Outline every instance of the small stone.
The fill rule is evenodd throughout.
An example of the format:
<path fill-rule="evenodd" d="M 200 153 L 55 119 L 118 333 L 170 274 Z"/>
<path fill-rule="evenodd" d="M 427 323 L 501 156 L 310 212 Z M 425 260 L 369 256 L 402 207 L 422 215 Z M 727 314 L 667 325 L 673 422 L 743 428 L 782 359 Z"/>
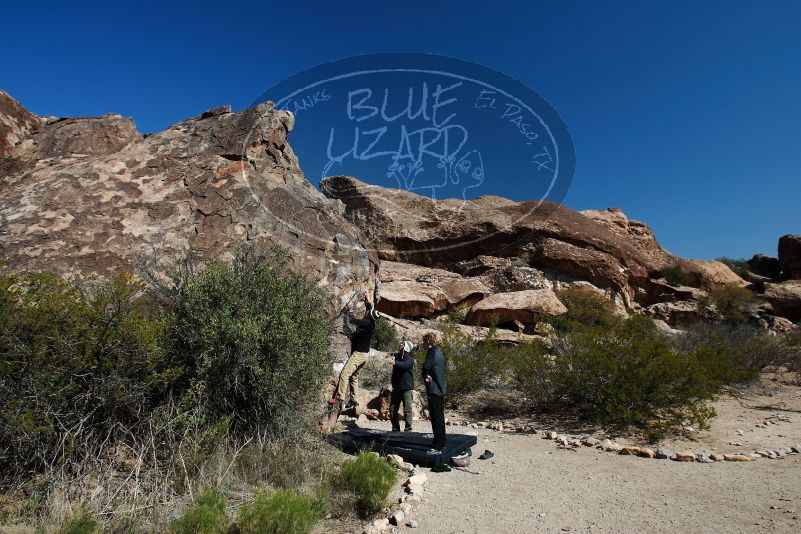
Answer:
<path fill-rule="evenodd" d="M 652 459 L 656 457 L 656 452 L 649 448 L 641 448 L 637 455 L 638 456 L 640 457 Z"/>
<path fill-rule="evenodd" d="M 596 447 L 598 446 L 600 442 L 597 438 L 591 437 L 587 437 L 582 440 L 582 444 L 589 447 Z"/>
<path fill-rule="evenodd" d="M 724 459 L 724 455 L 716 452 L 709 455 L 710 459 L 716 462 L 723 461 Z"/>
<path fill-rule="evenodd" d="M 540 512 L 538 515 L 539 517 L 544 518 L 546 517 L 546 514 L 544 512 Z"/>
<path fill-rule="evenodd" d="M 421 494 L 423 491 L 423 487 L 422 485 L 412 484 L 408 484 L 406 487 L 406 492 L 410 494 Z"/>
<path fill-rule="evenodd" d="M 707 453 L 697 453 L 695 456 L 695 461 L 701 463 L 713 463 L 713 461 Z"/>
<path fill-rule="evenodd" d="M 487 428 L 488 425 L 487 422 L 482 422 L 484 421 L 480 422 L 479 422 L 476 424 L 478 428 Z"/>
<path fill-rule="evenodd" d="M 672 459 L 675 453 L 670 449 L 666 448 L 659 448 L 656 452 L 655 458 L 659 459 Z"/>
<path fill-rule="evenodd" d="M 695 457 L 692 453 L 688 452 L 682 452 L 680 453 L 676 453 L 671 459 L 675 461 L 682 462 L 695 462 Z"/>
<path fill-rule="evenodd" d="M 408 494 L 410 495 L 405 495 L 402 499 L 404 503 L 407 503 L 413 506 L 422 502 L 422 498 L 420 494 Z"/>
<path fill-rule="evenodd" d="M 754 460 L 749 456 L 741 454 L 724 454 L 723 456 L 725 461 L 742 462 Z"/>
<path fill-rule="evenodd" d="M 606 439 L 602 441 L 600 446 L 604 451 L 611 452 L 619 452 L 623 447 L 619 444 L 610 440 Z"/>
<path fill-rule="evenodd" d="M 392 525 L 399 526 L 400 526 L 404 519 L 406 515 L 403 511 L 399 510 L 398 510 L 390 516 L 389 521 Z"/>
<path fill-rule="evenodd" d="M 413 520 L 409 520 L 406 524 L 407 527 L 410 528 L 418 528 L 418 524 L 417 521 Z"/>
<path fill-rule="evenodd" d="M 767 458 L 769 458 L 770 454 L 770 452 L 766 450 L 756 450 L 755 453 L 762 457 Z"/>
<path fill-rule="evenodd" d="M 558 434 L 554 431 L 547 431 L 543 433 L 543 439 L 547 439 L 552 440 L 556 439 L 556 438 Z"/>
<path fill-rule="evenodd" d="M 560 435 L 555 438 L 555 439 L 559 444 L 563 446 L 567 446 L 569 443 L 569 439 L 566 437 L 568 436 Z"/>
<path fill-rule="evenodd" d="M 418 485 L 422 486 L 428 481 L 427 477 L 424 473 L 420 473 L 412 476 L 407 480 L 406 485 Z"/>
<path fill-rule="evenodd" d="M 796 453 L 801 453 L 801 443 L 797 443 L 791 447 L 792 451 Z"/>
<path fill-rule="evenodd" d="M 630 455 L 635 456 L 639 454 L 641 450 L 639 447 L 630 447 L 626 446 L 628 447 L 622 447 L 622 448 L 619 452 L 619 454 L 624 455 Z"/>

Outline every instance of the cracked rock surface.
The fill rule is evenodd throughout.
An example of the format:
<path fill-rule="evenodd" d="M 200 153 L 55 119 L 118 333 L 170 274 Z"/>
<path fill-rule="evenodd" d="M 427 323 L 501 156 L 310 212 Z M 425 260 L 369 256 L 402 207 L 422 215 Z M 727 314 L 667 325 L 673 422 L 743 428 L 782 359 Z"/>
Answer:
<path fill-rule="evenodd" d="M 53 272 L 61 275 L 98 273 L 103 276 L 120 269 L 133 271 L 140 260 L 149 255 L 168 256 L 191 248 L 199 259 L 230 258 L 236 246 L 246 240 L 261 248 L 277 244 L 288 248 L 297 267 L 313 275 L 330 294 L 330 311 L 335 312 L 357 292 L 364 291 L 372 298 L 376 289 L 377 257 L 363 246 L 364 236 L 342 216 L 336 203 L 323 196 L 304 178 L 287 138 L 294 125 L 294 116 L 267 103 L 234 114 L 228 107 L 216 108 L 154 134 L 139 134 L 132 120 L 115 114 L 102 117 L 60 119 L 37 117 L 0 90 L 0 246 L 5 271 L 31 270 Z M 334 350 L 347 351 L 345 339 Z"/>

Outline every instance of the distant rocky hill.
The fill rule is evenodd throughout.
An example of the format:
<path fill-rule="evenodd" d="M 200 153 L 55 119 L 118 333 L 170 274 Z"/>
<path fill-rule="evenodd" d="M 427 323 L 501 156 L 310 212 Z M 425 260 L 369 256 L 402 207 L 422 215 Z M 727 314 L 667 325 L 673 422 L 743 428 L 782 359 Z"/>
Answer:
<path fill-rule="evenodd" d="M 647 224 L 630 220 L 617 209 L 578 212 L 554 203 L 516 202 L 497 197 L 480 197 L 472 201 L 432 200 L 407 191 L 378 188 L 349 177 L 331 177 L 321 182 L 322 195 L 305 179 L 287 139 L 295 120 L 290 112 L 273 109 L 269 102 L 235 114 L 227 107 L 215 108 L 150 136 L 138 133 L 132 120 L 117 115 L 64 119 L 36 116 L 0 90 L 0 264 L 5 271 L 43 270 L 62 274 L 107 274 L 117 269 L 134 270 L 139 259 L 152 255 L 170 255 L 192 249 L 201 260 L 229 257 L 235 246 L 245 240 L 260 246 L 279 244 L 289 249 L 297 266 L 312 274 L 329 293 L 332 314 L 359 292 L 380 296 L 379 309 L 394 317 L 397 325 L 416 334 L 437 327 L 436 319 L 450 312 L 464 312 L 461 328 L 480 335 L 491 322 L 500 321 L 504 340 L 514 341 L 537 335 L 536 324 L 543 317 L 565 311 L 556 291 L 579 285 L 606 295 L 616 303 L 621 313 L 642 313 L 655 317 L 666 330 L 715 314 L 704 297 L 711 290 L 729 284 L 749 287 L 766 298 L 752 313 L 754 323 L 779 331 L 801 318 L 801 236 L 788 235 L 779 240 L 778 257 L 756 256 L 749 262 L 745 280 L 721 262 L 682 259 L 661 248 Z M 673 285 L 662 276 L 664 268 L 678 268 L 686 275 L 687 286 Z M 339 360 L 347 354 L 347 341 L 341 337 L 334 349 Z"/>

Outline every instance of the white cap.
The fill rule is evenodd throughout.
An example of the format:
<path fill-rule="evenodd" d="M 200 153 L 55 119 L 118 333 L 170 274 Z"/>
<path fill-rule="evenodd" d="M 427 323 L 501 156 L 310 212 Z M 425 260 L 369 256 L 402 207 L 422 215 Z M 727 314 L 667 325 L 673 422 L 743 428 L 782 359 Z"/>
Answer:
<path fill-rule="evenodd" d="M 408 341 L 404 341 L 403 346 L 404 353 L 405 352 L 411 352 L 413 348 L 413 346 L 412 342 L 407 340 Z"/>

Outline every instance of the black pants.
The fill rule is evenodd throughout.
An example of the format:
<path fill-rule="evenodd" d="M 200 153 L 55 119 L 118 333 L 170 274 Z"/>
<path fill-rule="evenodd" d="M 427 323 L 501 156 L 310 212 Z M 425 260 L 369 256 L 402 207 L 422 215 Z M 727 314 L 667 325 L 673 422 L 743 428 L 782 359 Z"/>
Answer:
<path fill-rule="evenodd" d="M 444 404 L 444 398 L 436 395 L 427 395 L 429 415 L 432 427 L 432 431 L 434 436 L 433 441 L 433 448 L 438 449 L 442 448 L 445 442 L 445 427 Z"/>
<path fill-rule="evenodd" d="M 401 403 L 403 403 L 405 424 L 405 431 L 411 431 L 413 420 L 413 390 L 404 391 L 393 387 L 390 400 L 390 417 L 393 431 L 400 431 L 400 426 L 398 418 L 398 414 Z"/>

